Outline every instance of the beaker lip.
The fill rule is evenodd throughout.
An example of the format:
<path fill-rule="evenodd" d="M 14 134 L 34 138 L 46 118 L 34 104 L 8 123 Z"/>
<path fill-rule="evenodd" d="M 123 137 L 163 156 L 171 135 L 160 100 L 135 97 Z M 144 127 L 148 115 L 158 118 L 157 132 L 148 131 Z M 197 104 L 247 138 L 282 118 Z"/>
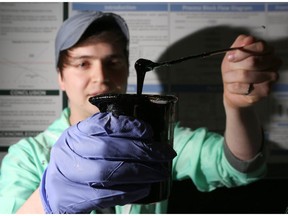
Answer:
<path fill-rule="evenodd" d="M 101 112 L 106 110 L 109 105 L 126 106 L 137 104 L 149 103 L 158 104 L 175 104 L 178 100 L 177 96 L 171 95 L 143 94 L 139 95 L 130 93 L 109 93 L 107 94 L 103 94 L 95 96 L 89 98 L 89 102 L 94 105 L 98 107 Z"/>
<path fill-rule="evenodd" d="M 152 94 L 143 94 L 139 95 L 131 93 L 109 93 L 107 94 L 103 94 L 95 96 L 89 98 L 89 102 L 93 104 L 94 105 L 99 100 L 124 100 L 122 99 L 128 100 L 126 99 L 134 100 L 145 99 L 145 98 L 152 102 L 160 103 L 171 102 L 177 102 L 179 98 L 174 95 L 170 95 Z"/>

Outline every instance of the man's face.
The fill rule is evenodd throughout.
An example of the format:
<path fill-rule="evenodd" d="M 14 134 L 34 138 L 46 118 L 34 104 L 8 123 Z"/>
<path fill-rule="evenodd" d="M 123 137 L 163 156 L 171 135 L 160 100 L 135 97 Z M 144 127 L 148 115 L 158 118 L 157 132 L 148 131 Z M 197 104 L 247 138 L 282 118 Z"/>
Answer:
<path fill-rule="evenodd" d="M 99 111 L 97 108 L 88 101 L 90 97 L 105 93 L 125 93 L 126 91 L 128 74 L 128 64 L 122 47 L 117 43 L 109 43 L 114 40 L 112 34 L 106 38 L 108 39 L 94 40 L 83 43 L 69 50 L 69 57 L 68 58 L 69 64 L 65 66 L 62 72 L 62 77 L 59 72 L 59 82 L 61 90 L 65 91 L 68 97 L 71 110 L 71 117 L 77 119 L 75 123 L 86 118 Z"/>

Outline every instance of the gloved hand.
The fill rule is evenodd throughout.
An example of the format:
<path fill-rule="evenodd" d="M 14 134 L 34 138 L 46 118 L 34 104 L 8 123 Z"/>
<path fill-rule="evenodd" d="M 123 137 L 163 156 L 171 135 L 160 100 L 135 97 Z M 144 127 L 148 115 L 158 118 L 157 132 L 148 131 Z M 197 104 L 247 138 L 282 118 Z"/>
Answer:
<path fill-rule="evenodd" d="M 153 132 L 151 127 L 142 121 L 126 116 L 121 116 L 116 117 L 109 113 L 97 113 L 89 118 L 67 129 L 52 148 L 49 164 L 43 175 L 40 187 L 41 199 L 46 213 L 90 213 L 93 209 L 111 207 L 117 205 L 122 205 L 136 201 L 148 195 L 150 188 L 150 183 L 165 181 L 170 178 L 169 171 L 163 164 L 172 161 L 176 154 L 172 147 L 167 148 L 153 143 Z"/>

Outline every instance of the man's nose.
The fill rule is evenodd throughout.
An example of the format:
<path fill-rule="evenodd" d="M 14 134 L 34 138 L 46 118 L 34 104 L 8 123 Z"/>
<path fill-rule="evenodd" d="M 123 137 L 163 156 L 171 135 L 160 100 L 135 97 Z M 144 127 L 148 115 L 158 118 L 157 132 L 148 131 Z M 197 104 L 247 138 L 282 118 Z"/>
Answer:
<path fill-rule="evenodd" d="M 93 68 L 92 73 L 92 78 L 94 82 L 108 82 L 109 80 L 109 73 L 105 68 L 105 66 L 103 62 L 99 60 L 99 61 L 96 62 Z"/>

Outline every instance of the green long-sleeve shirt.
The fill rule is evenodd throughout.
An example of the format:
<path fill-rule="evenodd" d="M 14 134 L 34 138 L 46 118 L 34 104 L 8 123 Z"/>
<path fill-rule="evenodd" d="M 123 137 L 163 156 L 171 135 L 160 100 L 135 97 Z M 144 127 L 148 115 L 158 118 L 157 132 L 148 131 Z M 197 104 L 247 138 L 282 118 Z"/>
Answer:
<path fill-rule="evenodd" d="M 252 160 L 248 162 L 241 161 L 234 157 L 225 145 L 223 136 L 215 133 L 209 132 L 204 128 L 200 128 L 196 130 L 181 127 L 177 124 L 174 131 L 174 148 L 177 154 L 173 161 L 173 180 L 181 180 L 190 178 L 200 191 L 210 191 L 221 186 L 232 187 L 247 184 L 257 180 L 264 176 L 266 168 L 262 151 Z M 63 110 L 61 117 L 51 124 L 46 130 L 35 137 L 24 138 L 10 147 L 7 155 L 3 158 L 0 173 L 0 213 L 15 213 L 39 186 L 42 175 L 49 162 L 51 148 L 60 136 L 63 131 L 69 127 L 69 120 L 70 110 L 67 108 Z M 137 205 L 135 204 L 115 207 L 116 213 L 166 213 L 167 209 L 167 200 L 161 202 L 145 205 Z"/>

